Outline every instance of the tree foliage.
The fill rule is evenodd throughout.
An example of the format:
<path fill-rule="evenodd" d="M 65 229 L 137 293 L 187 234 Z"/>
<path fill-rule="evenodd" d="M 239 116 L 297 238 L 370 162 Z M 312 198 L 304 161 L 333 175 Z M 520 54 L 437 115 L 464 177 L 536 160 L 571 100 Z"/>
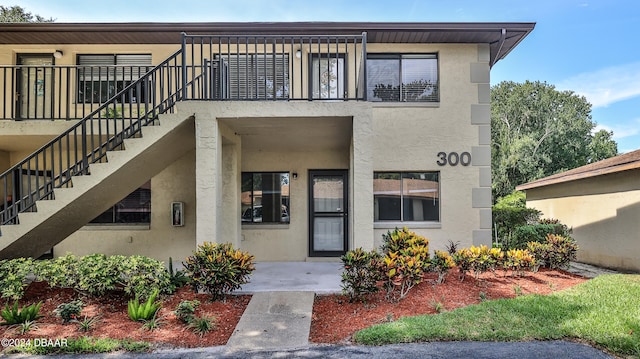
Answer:
<path fill-rule="evenodd" d="M 493 194 L 496 199 L 512 192 L 517 185 L 525 183 L 616 155 L 618 145 L 611 139 L 612 133 L 602 130 L 593 134 L 596 123 L 591 119 L 591 105 L 585 98 L 570 91 L 557 91 L 555 87 L 544 82 L 531 82 L 519 83 L 504 81 L 492 87 L 491 94 L 492 164 Z"/>
<path fill-rule="evenodd" d="M 27 11 L 21 7 L 16 5 L 7 7 L 7 6 L 0 5 L 0 23 L 15 23 L 38 22 L 53 22 L 56 20 L 52 18 L 47 19 L 39 15 L 34 15 Z"/>

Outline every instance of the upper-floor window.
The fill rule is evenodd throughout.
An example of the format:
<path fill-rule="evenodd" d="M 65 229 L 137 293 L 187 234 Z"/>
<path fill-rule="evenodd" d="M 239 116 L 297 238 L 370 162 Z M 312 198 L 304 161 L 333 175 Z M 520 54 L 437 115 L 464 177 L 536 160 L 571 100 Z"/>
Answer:
<path fill-rule="evenodd" d="M 258 53 L 256 54 L 244 54 L 224 55 L 222 63 L 223 65 L 220 72 L 225 78 L 227 86 L 223 92 L 231 99 L 262 99 L 285 98 L 289 98 L 289 54 L 284 54 Z"/>
<path fill-rule="evenodd" d="M 367 97 L 369 101 L 408 102 L 439 102 L 438 68 L 437 54 L 369 54 L 367 58 Z"/>
<path fill-rule="evenodd" d="M 439 172 L 375 172 L 373 185 L 374 191 L 374 221 L 397 221 L 401 222 L 414 221 L 439 221 L 440 217 L 439 192 Z"/>
<path fill-rule="evenodd" d="M 122 90 L 127 86 L 138 79 L 152 68 L 152 59 L 151 54 L 83 54 L 77 56 L 78 74 L 78 92 L 77 103 L 101 103 L 105 102 Z M 136 102 L 144 96 L 145 89 L 140 87 L 125 95 L 125 102 Z"/>

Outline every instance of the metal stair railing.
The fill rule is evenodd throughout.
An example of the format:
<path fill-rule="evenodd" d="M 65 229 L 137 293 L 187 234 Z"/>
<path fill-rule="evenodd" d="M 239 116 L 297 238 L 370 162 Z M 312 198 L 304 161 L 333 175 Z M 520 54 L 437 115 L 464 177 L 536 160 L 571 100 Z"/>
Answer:
<path fill-rule="evenodd" d="M 121 149 L 124 139 L 141 136 L 141 127 L 155 124 L 159 114 L 173 112 L 174 104 L 182 99 L 183 86 L 194 86 L 202 80 L 198 78 L 182 79 L 184 72 L 181 55 L 184 50 L 180 49 L 168 58 L 119 92 L 106 102 L 67 130 L 0 175 L 0 225 L 19 224 L 18 213 L 34 211 L 36 201 L 44 199 L 53 199 L 54 188 L 72 187 L 69 182 L 73 176 L 90 174 L 90 164 L 105 162 L 105 156 L 108 151 Z M 143 98 L 138 97 L 134 103 L 124 100 L 134 98 L 133 93 L 144 94 Z"/>

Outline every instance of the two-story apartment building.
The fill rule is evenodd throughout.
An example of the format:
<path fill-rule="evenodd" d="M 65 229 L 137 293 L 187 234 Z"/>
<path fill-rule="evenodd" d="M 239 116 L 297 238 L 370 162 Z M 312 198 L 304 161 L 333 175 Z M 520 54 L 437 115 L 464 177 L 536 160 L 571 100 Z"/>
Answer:
<path fill-rule="evenodd" d="M 533 30 L 534 23 L 218 23 L 0 24 L 0 80 L 3 84 L 0 105 L 0 257 L 37 256 L 53 248 L 53 255 L 72 253 L 141 254 L 161 259 L 185 257 L 204 241 L 229 242 L 265 261 L 299 261 L 338 256 L 351 248 L 376 248 L 387 230 L 405 226 L 429 238 L 433 248 L 444 248 L 449 240 L 465 246 L 491 243 L 490 69 Z"/>

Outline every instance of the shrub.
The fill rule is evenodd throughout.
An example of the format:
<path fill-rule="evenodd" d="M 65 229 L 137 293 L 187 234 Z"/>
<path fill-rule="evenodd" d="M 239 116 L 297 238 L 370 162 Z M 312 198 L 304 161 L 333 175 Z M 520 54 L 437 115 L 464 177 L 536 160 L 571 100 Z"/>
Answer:
<path fill-rule="evenodd" d="M 191 280 L 195 290 L 202 290 L 211 294 L 216 299 L 220 299 L 234 290 L 239 289 L 241 285 L 247 283 L 251 274 L 255 268 L 253 264 L 254 256 L 239 250 L 234 250 L 230 243 L 218 244 L 206 242 L 200 245 L 193 255 L 186 258 L 186 262 L 183 263 L 187 274 Z"/>
<path fill-rule="evenodd" d="M 577 244 L 572 237 L 550 234 L 546 237 L 546 244 L 548 244 L 550 248 L 547 257 L 547 263 L 550 269 L 565 269 L 569 266 L 570 262 L 575 260 L 578 248 Z"/>
<path fill-rule="evenodd" d="M 33 272 L 34 264 L 32 258 L 16 258 L 18 259 L 4 260 L 0 260 L 0 289 L 1 297 L 16 300 L 23 298 L 25 288 L 27 287 L 27 275 Z"/>
<path fill-rule="evenodd" d="M 505 246 L 509 249 L 525 249 L 528 242 L 538 242 L 542 243 L 545 242 L 547 235 L 550 234 L 565 236 L 569 235 L 571 231 L 567 226 L 558 222 L 554 223 L 550 220 L 543 220 L 539 223 L 517 227 L 513 232 L 511 237 L 505 242 Z"/>
<path fill-rule="evenodd" d="M 510 270 L 520 276 L 524 276 L 525 271 L 532 268 L 535 263 L 534 256 L 530 254 L 528 250 L 515 249 L 511 249 L 506 252 L 505 257 L 503 262 L 503 266 L 506 270 Z"/>
<path fill-rule="evenodd" d="M 63 323 L 68 323 L 79 318 L 81 312 L 84 304 L 81 300 L 75 300 L 70 302 L 60 304 L 54 311 L 55 314 L 62 318 Z"/>
<path fill-rule="evenodd" d="M 39 261 L 35 269 L 35 273 L 38 279 L 47 281 L 51 287 L 70 287 L 93 296 L 103 296 L 107 291 L 116 290 L 124 290 L 129 296 L 149 297 L 156 288 L 165 293 L 171 292 L 171 286 L 169 274 L 163 263 L 154 259 L 142 256 L 106 256 L 102 254 L 96 254 L 80 257 L 69 254 L 52 260 Z"/>
<path fill-rule="evenodd" d="M 128 304 L 128 314 L 130 319 L 134 321 L 146 321 L 150 320 L 155 317 L 161 306 L 161 302 L 156 302 L 156 298 L 159 293 L 160 292 L 156 289 L 148 299 L 145 303 L 140 304 L 138 297 L 129 301 Z"/>
<path fill-rule="evenodd" d="M 397 229 L 389 232 L 383 236 L 383 246 L 384 256 L 381 263 L 381 268 L 383 275 L 384 286 L 387 292 L 386 296 L 387 300 L 396 301 L 403 299 L 414 286 L 422 281 L 424 276 L 429 270 L 430 266 L 428 240 L 424 237 L 410 231 L 406 227 L 401 230 Z"/>
<path fill-rule="evenodd" d="M 494 272 L 497 266 L 502 263 L 504 254 L 500 248 L 489 248 L 484 245 L 478 246 L 480 247 L 473 246 L 459 250 L 454 256 L 454 260 L 459 267 L 460 273 L 460 280 L 464 280 L 467 272 L 473 271 L 476 279 L 483 273 L 489 271 Z"/>
<path fill-rule="evenodd" d="M 77 277 L 78 275 L 77 289 L 93 296 L 103 296 L 107 291 L 111 291 L 116 289 L 119 282 L 121 271 L 121 266 L 125 256 L 114 256 L 108 257 L 103 254 L 93 254 L 82 257 L 79 261 L 77 267 Z"/>
<path fill-rule="evenodd" d="M 42 305 L 42 302 L 35 303 L 20 309 L 16 300 L 11 308 L 8 303 L 0 312 L 0 316 L 4 321 L 1 325 L 12 325 L 21 324 L 29 322 L 32 322 L 41 317 L 41 315 L 39 315 L 39 311 Z"/>
<path fill-rule="evenodd" d="M 162 293 L 172 293 L 175 288 L 171 283 L 170 275 L 163 262 L 145 256 L 133 255 L 135 256 L 125 257 L 120 261 L 116 260 L 115 264 L 120 265 L 120 278 L 118 279 L 125 292 L 132 297 L 149 297 L 157 290 Z"/>
<path fill-rule="evenodd" d="M 344 269 L 341 276 L 342 290 L 344 294 L 349 296 L 350 303 L 357 299 L 361 299 L 365 294 L 374 293 L 378 291 L 377 283 L 381 278 L 379 268 L 381 256 L 378 252 L 374 250 L 367 252 L 360 248 L 346 252 L 341 258 Z"/>
<path fill-rule="evenodd" d="M 176 307 L 174 312 L 176 316 L 180 320 L 185 323 L 190 323 L 194 319 L 195 315 L 195 310 L 201 303 L 197 300 L 182 300 Z"/>
<path fill-rule="evenodd" d="M 449 271 L 449 270 L 455 266 L 455 263 L 452 256 L 447 252 L 440 251 L 436 250 L 432 259 L 431 260 L 431 267 L 438 275 L 437 283 L 444 283 L 446 275 Z"/>
<path fill-rule="evenodd" d="M 548 243 L 532 242 L 527 242 L 527 249 L 534 259 L 532 265 L 532 271 L 536 272 L 539 268 L 539 267 L 543 266 L 543 267 L 547 265 L 548 257 L 551 247 Z"/>

